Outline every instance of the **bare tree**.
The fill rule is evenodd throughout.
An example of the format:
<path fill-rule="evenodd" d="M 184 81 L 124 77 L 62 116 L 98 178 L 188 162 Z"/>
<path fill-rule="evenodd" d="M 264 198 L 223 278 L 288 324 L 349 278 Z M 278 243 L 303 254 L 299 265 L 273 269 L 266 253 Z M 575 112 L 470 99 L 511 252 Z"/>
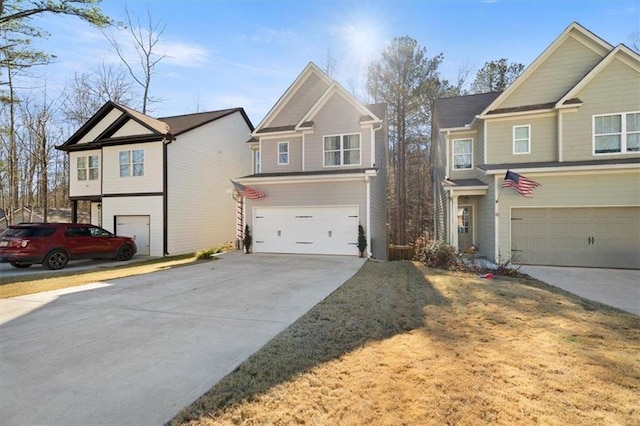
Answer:
<path fill-rule="evenodd" d="M 149 9 L 147 9 L 147 19 L 145 26 L 141 25 L 140 19 L 129 11 L 125 5 L 125 21 L 123 30 L 127 32 L 130 38 L 130 43 L 135 50 L 137 58 L 133 59 L 126 52 L 125 46 L 113 32 L 104 32 L 105 36 L 137 85 L 142 89 L 142 112 L 146 114 L 150 103 L 159 101 L 150 95 L 151 82 L 157 66 L 168 55 L 158 52 L 159 43 L 166 27 L 161 21 L 154 22 Z M 136 59 L 138 63 L 134 64 Z"/>
<path fill-rule="evenodd" d="M 85 123 L 103 104 L 110 100 L 114 102 L 134 107 L 131 91 L 132 82 L 129 80 L 127 72 L 121 67 L 103 61 L 99 66 L 87 72 L 76 73 L 73 79 L 68 82 L 63 94 L 64 101 L 62 107 L 62 111 L 66 119 L 78 127 Z"/>
<path fill-rule="evenodd" d="M 640 31 L 634 31 L 629 37 L 629 39 L 631 43 L 631 48 L 637 52 L 640 53 Z"/>
<path fill-rule="evenodd" d="M 331 78 L 335 80 L 337 76 L 338 72 L 338 62 L 335 58 L 331 56 L 330 48 L 327 48 L 323 66 L 322 67 L 323 71 Z"/>

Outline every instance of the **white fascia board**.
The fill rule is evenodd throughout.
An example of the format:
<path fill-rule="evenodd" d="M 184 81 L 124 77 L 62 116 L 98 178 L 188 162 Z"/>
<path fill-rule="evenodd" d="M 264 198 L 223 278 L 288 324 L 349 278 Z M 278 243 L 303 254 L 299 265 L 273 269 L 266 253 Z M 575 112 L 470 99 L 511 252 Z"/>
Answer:
<path fill-rule="evenodd" d="M 563 172 L 561 173 L 571 172 L 608 171 L 621 170 L 631 170 L 636 169 L 640 170 L 640 163 L 622 163 L 620 164 L 588 165 L 580 166 L 570 166 L 550 167 L 528 168 L 524 169 L 512 168 L 499 169 L 484 171 L 483 172 L 485 176 L 505 174 L 509 170 L 519 173 L 548 173 L 552 174 L 555 172 Z"/>
<path fill-rule="evenodd" d="M 449 132 L 464 131 L 472 131 L 471 125 L 466 125 L 462 127 L 458 127 L 444 128 L 439 129 L 439 132 L 444 134 L 445 133 Z"/>
<path fill-rule="evenodd" d="M 288 130 L 284 131 L 272 132 L 261 134 L 255 135 L 261 139 L 265 139 L 280 138 L 284 135 L 291 136 L 291 135 L 295 135 L 298 133 L 294 130 Z"/>
<path fill-rule="evenodd" d="M 280 176 L 260 177 L 242 178 L 236 179 L 236 181 L 245 184 L 257 184 L 264 185 L 273 184 L 296 183 L 321 182 L 355 181 L 360 180 L 365 181 L 368 177 L 377 176 L 377 171 L 373 170 L 369 170 L 363 173 L 362 173 L 327 175 L 292 176 Z"/>
<path fill-rule="evenodd" d="M 498 118 L 504 118 L 517 117 L 525 115 L 536 115 L 552 113 L 555 111 L 555 108 L 549 108 L 545 109 L 524 111 L 511 112 L 496 114 L 482 114 L 475 117 L 481 119 L 488 120 Z"/>

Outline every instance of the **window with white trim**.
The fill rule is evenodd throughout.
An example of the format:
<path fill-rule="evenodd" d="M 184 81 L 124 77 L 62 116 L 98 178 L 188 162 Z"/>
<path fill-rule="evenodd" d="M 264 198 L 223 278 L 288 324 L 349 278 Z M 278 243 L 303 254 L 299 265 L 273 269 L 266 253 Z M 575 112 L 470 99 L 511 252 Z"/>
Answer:
<path fill-rule="evenodd" d="M 77 157 L 77 181 L 98 180 L 99 176 L 99 159 L 98 155 L 93 155 L 89 156 L 85 156 Z"/>
<path fill-rule="evenodd" d="M 513 126 L 513 154 L 529 154 L 531 151 L 531 125 L 524 125 L 520 126 Z"/>
<path fill-rule="evenodd" d="M 594 154 L 614 154 L 640 151 L 640 112 L 630 112 L 626 113 L 622 113 L 593 116 L 593 138 Z"/>
<path fill-rule="evenodd" d="M 278 154 L 278 165 L 285 165 L 289 164 L 289 142 L 278 142 L 277 146 Z"/>
<path fill-rule="evenodd" d="M 470 138 L 466 139 L 453 139 L 453 170 L 465 170 L 472 169 L 473 166 L 472 161 L 472 155 L 473 139 Z"/>
<path fill-rule="evenodd" d="M 144 150 L 131 150 L 127 151 L 119 151 L 119 157 L 120 177 L 140 176 L 144 176 Z"/>
<path fill-rule="evenodd" d="M 360 165 L 360 134 L 346 134 L 342 135 L 337 135 L 325 136 L 323 149 L 324 157 L 324 166 L 328 167 L 348 165 Z"/>

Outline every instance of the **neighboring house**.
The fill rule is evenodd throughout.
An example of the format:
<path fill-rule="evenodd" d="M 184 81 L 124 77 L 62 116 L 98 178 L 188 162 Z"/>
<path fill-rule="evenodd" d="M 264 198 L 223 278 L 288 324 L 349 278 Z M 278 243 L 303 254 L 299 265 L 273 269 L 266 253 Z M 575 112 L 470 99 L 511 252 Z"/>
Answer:
<path fill-rule="evenodd" d="M 109 101 L 68 140 L 58 148 L 70 154 L 70 186 L 69 195 L 76 211 L 78 200 L 89 200 L 91 205 L 91 222 L 117 234 L 135 237 L 139 254 L 158 256 L 188 253 L 235 239 L 235 207 L 229 179 L 244 171 L 251 172 L 251 157 L 247 155 L 245 143 L 254 127 L 242 108 L 236 108 L 156 119 Z"/>
<path fill-rule="evenodd" d="M 477 253 L 497 262 L 513 259 L 536 265 L 582 266 L 622 268 L 640 268 L 640 56 L 622 44 L 614 47 L 574 22 L 502 93 L 491 93 L 436 100 L 432 139 L 432 163 L 434 167 L 435 238 L 445 240 L 462 251 L 474 245 Z M 501 188 L 508 169 L 541 185 L 533 190 L 532 197 L 524 197 L 510 187 Z"/>
<path fill-rule="evenodd" d="M 245 222 L 253 235 L 253 251 L 258 252 L 357 255 L 358 225 L 364 226 L 368 244 L 367 253 L 378 259 L 386 259 L 386 187 L 387 131 L 385 104 L 363 105 L 331 78 L 310 62 L 257 127 L 248 143 L 253 152 L 253 174 L 237 179 L 240 183 L 250 186 L 266 194 L 262 199 L 246 199 L 244 211 Z"/>

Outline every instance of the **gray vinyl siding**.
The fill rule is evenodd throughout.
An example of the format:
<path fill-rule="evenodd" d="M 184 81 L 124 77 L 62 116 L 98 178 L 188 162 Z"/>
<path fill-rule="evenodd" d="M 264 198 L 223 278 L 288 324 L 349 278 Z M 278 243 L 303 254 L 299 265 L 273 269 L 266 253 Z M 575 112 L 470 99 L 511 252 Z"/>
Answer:
<path fill-rule="evenodd" d="M 534 72 L 502 102 L 496 108 L 503 108 L 516 107 L 554 102 L 563 96 L 604 57 L 604 53 L 599 54 L 572 37 L 569 37 Z"/>
<path fill-rule="evenodd" d="M 558 157 L 557 138 L 557 116 L 546 114 L 542 116 L 531 115 L 514 117 L 509 119 L 491 120 L 486 121 L 488 145 L 489 143 L 487 163 L 494 164 L 557 161 Z M 513 154 L 513 127 L 530 125 L 530 154 Z"/>
<path fill-rule="evenodd" d="M 474 151 L 474 166 L 476 166 L 484 164 L 485 147 L 484 132 L 484 121 L 478 120 L 481 122 L 475 125 L 476 135 Z"/>
<path fill-rule="evenodd" d="M 640 206 L 640 169 L 629 170 L 567 174 L 544 174 L 528 173 L 527 177 L 543 185 L 535 189 L 532 198 L 521 197 L 516 191 L 506 188 L 500 190 L 499 201 L 499 254 L 504 259 L 508 259 L 511 254 L 510 223 L 511 208 L 544 207 L 562 208 L 567 207 L 625 207 Z"/>
<path fill-rule="evenodd" d="M 261 169 L 262 173 L 293 172 L 303 171 L 302 164 L 302 136 L 283 136 L 278 138 L 261 138 L 260 144 L 261 150 Z M 289 142 L 289 164 L 285 165 L 278 164 L 278 142 Z"/>
<path fill-rule="evenodd" d="M 593 114 L 602 114 L 640 111 L 640 74 L 618 59 L 614 59 L 592 80 L 576 95 L 584 104 L 575 112 L 568 112 L 563 114 L 563 161 L 574 161 L 611 158 L 640 157 L 640 152 L 626 154 L 594 155 L 593 150 Z"/>
<path fill-rule="evenodd" d="M 311 108 L 324 92 L 328 88 L 328 84 L 314 73 L 309 76 L 282 109 L 271 121 L 267 127 L 275 127 L 293 125 L 297 124 L 302 118 Z"/>
<path fill-rule="evenodd" d="M 371 126 L 361 126 L 360 121 L 361 114 L 345 98 L 338 94 L 334 94 L 313 118 L 313 133 L 305 134 L 305 171 L 328 170 L 371 167 Z M 329 167 L 324 167 L 324 136 L 349 134 L 360 133 L 360 146 L 361 150 L 360 165 Z"/>
<path fill-rule="evenodd" d="M 434 131 L 434 136 L 432 140 L 434 151 L 432 155 L 433 181 L 434 213 L 434 234 L 433 238 L 437 240 L 446 240 L 447 236 L 447 200 L 446 191 L 442 188 L 442 183 L 446 177 L 446 139 L 444 135 L 440 134 L 436 128 Z"/>
<path fill-rule="evenodd" d="M 251 173 L 252 165 L 251 151 L 247 148 L 245 143 L 250 134 L 250 130 L 241 114 L 237 112 L 178 136 L 176 140 L 167 146 L 168 152 L 167 180 L 168 214 L 168 252 L 172 255 L 193 252 L 197 250 L 235 241 L 236 203 L 231 194 L 232 188 L 231 179 Z"/>
<path fill-rule="evenodd" d="M 387 122 L 385 117 L 383 125 L 381 129 L 376 131 L 376 166 L 378 170 L 378 176 L 371 178 L 370 197 L 371 231 L 370 229 L 371 243 L 372 247 L 370 249 L 374 258 L 382 260 L 387 260 L 387 165 L 388 157 L 387 152 L 388 148 L 387 133 Z"/>
<path fill-rule="evenodd" d="M 488 190 L 486 195 L 477 197 L 476 240 L 477 248 L 480 255 L 484 256 L 488 259 L 492 260 L 496 258 L 495 247 L 495 188 L 493 176 L 488 176 L 485 180 L 488 184 Z"/>

